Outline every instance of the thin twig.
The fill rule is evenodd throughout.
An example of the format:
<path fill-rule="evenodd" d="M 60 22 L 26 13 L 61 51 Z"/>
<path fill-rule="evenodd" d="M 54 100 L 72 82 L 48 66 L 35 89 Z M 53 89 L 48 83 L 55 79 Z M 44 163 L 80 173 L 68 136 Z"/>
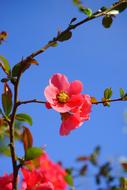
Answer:
<path fill-rule="evenodd" d="M 95 105 L 100 104 L 109 103 L 114 102 L 123 101 L 127 101 L 126 99 L 121 98 L 117 98 L 115 99 L 109 99 L 102 101 L 98 101 L 91 103 L 93 104 L 97 104 Z"/>
<path fill-rule="evenodd" d="M 57 42 L 59 42 L 59 37 L 62 35 L 66 34 L 66 33 L 75 29 L 81 25 L 90 21 L 97 18 L 105 15 L 109 13 L 110 11 L 115 10 L 115 9 L 117 6 L 122 4 L 123 3 L 127 3 L 127 0 L 125 0 L 121 1 L 123 0 L 120 1 L 115 3 L 109 8 L 108 8 L 105 10 L 104 11 L 102 10 L 94 12 L 91 17 L 88 17 L 75 24 L 71 25 L 73 24 L 69 24 L 69 25 L 64 31 L 60 33 L 45 45 L 40 49 L 34 52 L 28 56 L 23 60 L 19 63 L 23 62 L 27 62 L 40 54 L 44 52 L 50 47 L 51 47 Z"/>
<path fill-rule="evenodd" d="M 109 99 L 102 101 L 91 102 L 93 103 L 91 104 L 97 104 L 95 105 L 100 104 L 109 103 L 123 101 L 127 101 L 127 99 L 121 98 L 118 98 L 114 99 Z M 19 101 L 17 102 L 17 106 L 19 106 L 23 104 L 37 103 L 41 104 L 45 104 L 47 102 L 45 101 L 38 100 L 36 99 L 31 99 L 33 100 Z"/>
<path fill-rule="evenodd" d="M 18 101 L 17 106 L 19 106 L 23 104 L 36 103 L 45 104 L 47 102 L 35 99 L 31 99 L 33 100 L 22 101 Z"/>

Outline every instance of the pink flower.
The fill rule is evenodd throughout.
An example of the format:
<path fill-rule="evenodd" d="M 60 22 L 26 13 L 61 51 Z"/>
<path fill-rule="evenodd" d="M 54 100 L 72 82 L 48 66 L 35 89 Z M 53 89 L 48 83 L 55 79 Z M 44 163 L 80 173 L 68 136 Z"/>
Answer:
<path fill-rule="evenodd" d="M 61 113 L 62 123 L 60 129 L 60 135 L 67 135 L 73 130 L 79 127 L 83 124 L 83 122 L 89 119 L 91 110 L 91 100 L 89 95 L 83 95 L 84 101 L 82 104 L 82 105 L 75 109 L 71 110 L 71 112 L 63 113 Z"/>
<path fill-rule="evenodd" d="M 81 94 L 80 94 L 82 90 L 83 87 L 81 82 L 78 80 L 72 81 L 74 82 L 69 82 L 66 76 L 62 74 L 58 73 L 56 74 L 54 74 L 49 81 L 49 85 L 45 88 L 44 93 L 47 100 L 50 106 L 57 111 L 61 113 L 64 113 L 69 111 L 81 105 L 83 101 L 83 98 Z"/>
<path fill-rule="evenodd" d="M 0 177 L 0 190 L 12 190 L 12 189 L 13 175 L 11 174 L 9 175 L 5 174 L 4 176 Z"/>
<path fill-rule="evenodd" d="M 55 163 L 50 160 L 49 159 L 46 153 L 43 153 L 40 157 L 31 162 L 27 163 L 26 167 L 28 168 L 24 167 L 21 169 L 23 176 L 22 186 L 22 190 L 66 190 L 67 186 L 66 182 L 65 182 L 64 178 L 66 174 L 65 170 L 58 164 Z M 36 164 L 39 166 L 35 166 Z M 35 165 L 34 164 L 35 162 Z M 31 169 L 28 169 L 29 168 Z"/>

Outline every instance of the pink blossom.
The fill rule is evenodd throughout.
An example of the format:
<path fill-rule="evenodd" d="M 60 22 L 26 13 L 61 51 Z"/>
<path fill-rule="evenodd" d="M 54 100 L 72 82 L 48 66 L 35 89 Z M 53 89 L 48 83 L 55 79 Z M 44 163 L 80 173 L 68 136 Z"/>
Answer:
<path fill-rule="evenodd" d="M 22 186 L 22 190 L 66 190 L 67 185 L 64 179 L 66 172 L 65 171 L 60 165 L 53 162 L 49 159 L 46 153 L 43 153 L 43 155 L 36 159 L 32 162 L 27 163 L 27 167 L 28 168 L 24 167 L 21 169 L 23 176 Z M 34 163 L 37 163 L 38 166 L 35 166 Z M 31 169 L 28 169 L 29 168 Z"/>
<path fill-rule="evenodd" d="M 67 135 L 73 130 L 79 127 L 83 124 L 83 122 L 89 119 L 91 110 L 91 100 L 89 95 L 83 95 L 84 100 L 81 106 L 79 106 L 79 107 L 72 110 L 70 111 L 72 112 L 62 113 L 61 112 L 62 123 L 60 129 L 60 135 Z"/>
<path fill-rule="evenodd" d="M 24 178 L 22 182 L 22 189 L 20 190 L 54 190 L 54 188 L 52 184 L 53 183 L 51 183 L 48 181 L 47 180 L 43 174 L 43 173 L 38 170 L 34 169 L 30 170 L 26 168 L 22 168 L 21 170 Z"/>
<path fill-rule="evenodd" d="M 49 81 L 49 85 L 45 88 L 44 93 L 47 100 L 51 107 L 57 111 L 61 113 L 64 113 L 69 111 L 73 109 L 82 104 L 83 98 L 81 94 L 80 94 L 82 90 L 83 87 L 81 82 L 78 80 L 72 81 L 74 82 L 69 82 L 66 76 L 62 74 L 58 73 L 52 76 Z"/>
<path fill-rule="evenodd" d="M 0 177 L 0 190 L 12 190 L 12 189 L 13 175 L 11 174 L 9 175 L 5 174 L 4 176 Z"/>

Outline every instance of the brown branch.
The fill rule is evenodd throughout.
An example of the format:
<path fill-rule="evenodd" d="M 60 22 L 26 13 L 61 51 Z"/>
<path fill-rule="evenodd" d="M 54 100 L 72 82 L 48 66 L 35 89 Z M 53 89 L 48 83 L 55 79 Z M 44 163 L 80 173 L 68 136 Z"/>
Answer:
<path fill-rule="evenodd" d="M 121 0 L 121 1 L 114 3 L 111 7 L 106 9 L 107 10 L 100 10 L 93 13 L 91 17 L 88 17 L 75 24 L 71 25 L 73 24 L 69 24 L 69 26 L 62 32 L 61 32 L 55 37 L 40 49 L 34 52 L 28 56 L 23 60 L 19 63 L 23 62 L 27 62 L 40 54 L 44 52 L 50 47 L 51 47 L 57 42 L 59 42 L 59 39 L 61 35 L 66 35 L 67 32 L 70 32 L 75 29 L 81 25 L 90 21 L 97 18 L 105 15 L 109 13 L 110 11 L 115 10 L 115 9 L 117 6 L 122 4 L 123 3 L 127 3 L 127 0 Z"/>
<path fill-rule="evenodd" d="M 114 102 L 123 101 L 127 101 L 126 99 L 122 98 L 118 98 L 114 99 L 109 99 L 102 101 L 93 102 L 92 104 L 97 104 L 95 105 L 100 104 L 109 103 Z"/>
<path fill-rule="evenodd" d="M 33 100 L 22 101 L 18 101 L 17 106 L 19 106 L 23 104 L 36 103 L 45 104 L 47 102 L 35 99 L 31 99 Z"/>
<path fill-rule="evenodd" d="M 95 105 L 100 104 L 115 102 L 123 101 L 127 101 L 127 99 L 121 98 L 117 98 L 115 99 L 109 99 L 102 101 L 101 101 L 92 102 L 92 104 L 97 104 Z M 19 106 L 23 104 L 37 103 L 41 104 L 45 104 L 47 102 L 45 101 L 38 100 L 36 99 L 31 99 L 33 100 L 19 101 L 17 102 L 17 106 Z"/>
<path fill-rule="evenodd" d="M 17 161 L 15 149 L 14 138 L 14 122 L 17 108 L 17 104 L 18 90 L 18 86 L 20 78 L 20 76 L 18 76 L 16 83 L 14 85 L 14 104 L 12 112 L 10 121 L 9 125 L 10 137 L 10 145 L 9 143 L 10 147 L 11 154 L 13 169 L 13 190 L 17 190 L 18 180 L 18 172 Z"/>

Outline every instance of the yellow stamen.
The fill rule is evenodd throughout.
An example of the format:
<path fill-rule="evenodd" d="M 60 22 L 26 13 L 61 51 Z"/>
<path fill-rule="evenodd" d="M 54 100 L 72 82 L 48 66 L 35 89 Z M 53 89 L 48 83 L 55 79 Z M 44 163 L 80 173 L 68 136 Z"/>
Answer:
<path fill-rule="evenodd" d="M 59 103 L 66 103 L 68 101 L 69 97 L 67 93 L 63 91 L 62 91 L 57 95 L 57 99 Z"/>

